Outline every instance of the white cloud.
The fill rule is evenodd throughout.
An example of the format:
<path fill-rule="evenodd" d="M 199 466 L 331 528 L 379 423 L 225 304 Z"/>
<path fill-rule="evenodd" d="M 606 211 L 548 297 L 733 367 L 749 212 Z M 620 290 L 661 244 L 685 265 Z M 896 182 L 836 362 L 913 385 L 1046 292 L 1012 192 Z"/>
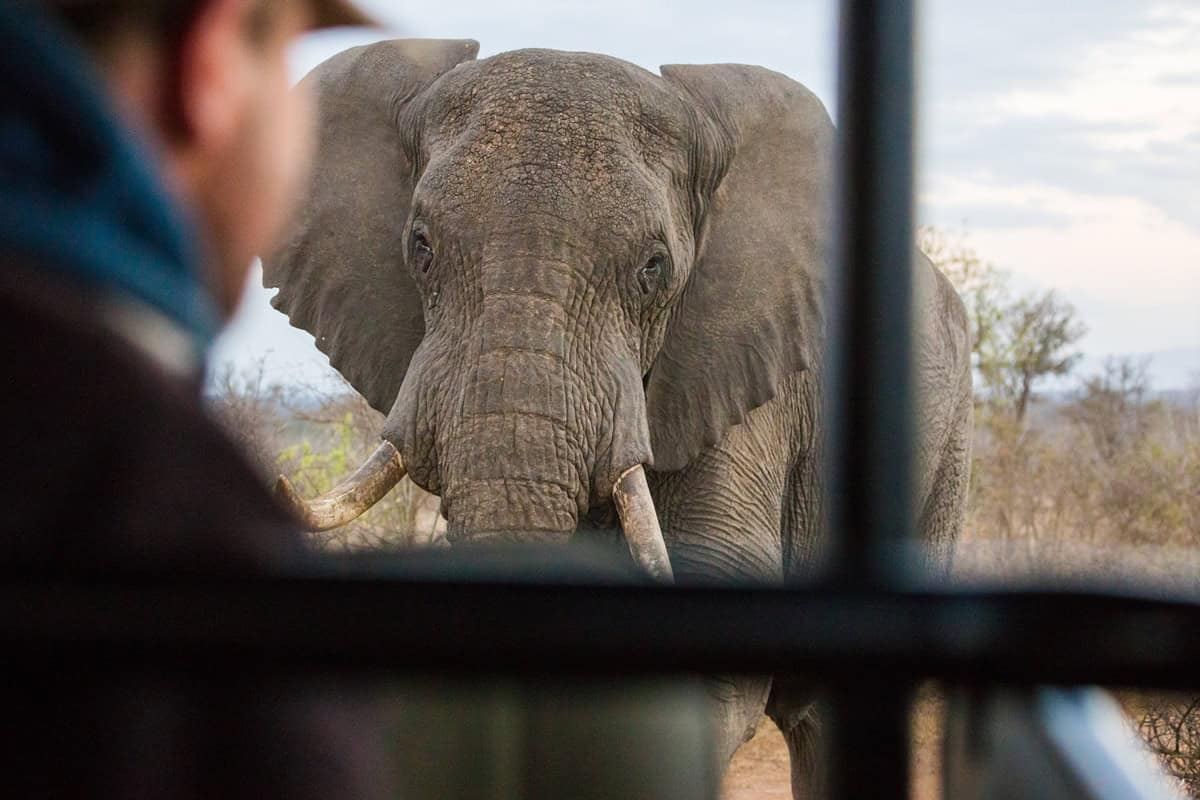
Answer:
<path fill-rule="evenodd" d="M 1194 197 L 1184 189 L 1192 175 L 1200 186 L 1200 162 L 1189 155 L 1200 150 L 1200 10 L 1195 3 L 1164 2 L 1142 8 L 1137 22 L 1066 46 L 1041 70 L 1027 70 L 1009 84 L 929 100 L 932 112 L 921 199 L 931 222 L 951 227 L 966 224 L 972 245 L 985 258 L 1014 273 L 1019 284 L 1058 289 L 1077 306 L 1092 331 L 1082 345 L 1093 354 L 1200 347 L 1200 226 L 1195 225 Z M 980 72 L 998 64 L 973 64 Z"/>
<path fill-rule="evenodd" d="M 1092 331 L 1083 346 L 1095 353 L 1147 351 L 1179 347 L 1200 347 L 1200 234 L 1138 197 L 1087 194 L 1044 184 L 1011 184 L 984 177 L 936 179 L 921 200 L 932 208 L 976 207 L 1017 209 L 1034 217 L 1043 216 L 1047 222 L 1005 227 L 970 226 L 970 243 L 984 258 L 1013 273 L 1022 284 L 1057 289 L 1076 303 Z"/>
<path fill-rule="evenodd" d="M 1200 10 L 1179 4 L 1154 6 L 1148 13 L 1144 27 L 1131 31 L 1122 38 L 1094 43 L 1081 53 L 1072 72 L 1047 86 L 1021 88 L 1002 93 L 995 100 L 995 109 L 1003 114 L 1021 117 L 1061 117 L 1093 124 L 1099 129 L 1086 137 L 1094 147 L 1112 151 L 1140 151 L 1153 144 L 1174 144 L 1200 133 Z"/>

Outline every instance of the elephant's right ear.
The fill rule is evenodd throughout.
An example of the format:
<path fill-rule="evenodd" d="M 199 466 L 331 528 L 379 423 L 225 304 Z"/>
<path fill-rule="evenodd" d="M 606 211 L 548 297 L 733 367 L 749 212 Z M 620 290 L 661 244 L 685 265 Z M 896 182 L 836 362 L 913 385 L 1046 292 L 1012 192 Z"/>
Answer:
<path fill-rule="evenodd" d="M 314 95 L 317 108 L 317 151 L 310 185 L 278 250 L 264 259 L 264 286 L 280 288 L 271 305 L 287 315 L 293 325 L 309 331 L 332 364 L 376 409 L 386 414 L 394 401 L 411 358 L 425 333 L 420 295 L 405 266 L 402 237 L 417 175 L 407 143 L 414 137 L 396 127 L 406 106 L 443 73 L 477 56 L 478 43 L 470 40 L 393 40 L 347 50 L 320 64 L 304 80 Z"/>

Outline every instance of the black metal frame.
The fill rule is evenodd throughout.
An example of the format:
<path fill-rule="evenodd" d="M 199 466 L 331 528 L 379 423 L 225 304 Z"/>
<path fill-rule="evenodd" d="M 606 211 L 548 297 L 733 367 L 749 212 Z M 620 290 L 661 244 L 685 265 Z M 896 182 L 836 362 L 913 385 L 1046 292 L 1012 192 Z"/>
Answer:
<path fill-rule="evenodd" d="M 1168 688 L 1194 685 L 1200 657 L 1200 606 L 1195 601 L 1083 592 L 964 591 L 905 588 L 892 566 L 911 530 L 912 398 L 908 325 L 912 236 L 912 4 L 907 0 L 843 0 L 841 58 L 840 307 L 834 331 L 832 512 L 834 552 L 826 582 L 791 590 L 520 583 L 497 579 L 463 581 L 409 567 L 388 576 L 214 579 L 150 577 L 0 580 L 0 641 L 8 661 L 126 666 L 156 662 L 184 669 L 348 670 L 555 673 L 617 673 L 728 670 L 747 672 L 804 671 L 831 680 L 835 797 L 905 796 L 907 763 L 905 714 L 911 689 L 923 678 L 941 678 L 956 684 L 1104 683 Z"/>
<path fill-rule="evenodd" d="M 1081 592 L 955 591 L 839 588 L 769 589 L 523 583 L 494 579 L 456 581 L 430 571 L 393 577 L 203 578 L 131 577 L 124 579 L 6 580 L 0 583 L 0 639 L 7 663 L 34 662 L 70 655 L 123 668 L 147 661 L 209 667 L 352 671 L 432 670 L 464 673 L 621 674 L 708 671 L 762 672 L 795 671 L 842 676 L 857 685 L 882 679 L 905 684 L 932 677 L 963 684 L 1093 683 L 1164 688 L 1194 687 L 1200 656 L 1200 606 L 1190 602 Z"/>

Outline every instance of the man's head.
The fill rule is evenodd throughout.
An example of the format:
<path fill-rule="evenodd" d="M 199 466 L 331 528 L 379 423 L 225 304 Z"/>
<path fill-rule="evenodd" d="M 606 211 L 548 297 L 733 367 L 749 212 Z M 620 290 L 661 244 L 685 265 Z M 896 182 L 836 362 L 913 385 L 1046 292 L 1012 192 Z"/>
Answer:
<path fill-rule="evenodd" d="M 311 153 L 311 111 L 308 96 L 290 88 L 286 57 L 289 45 L 303 32 L 324 25 L 366 23 L 366 18 L 340 0 L 41 0 L 72 30 L 94 57 L 121 115 L 157 154 L 167 186 L 193 211 L 206 235 L 212 293 L 226 316 L 235 308 L 253 257 L 271 246 L 303 185 Z"/>

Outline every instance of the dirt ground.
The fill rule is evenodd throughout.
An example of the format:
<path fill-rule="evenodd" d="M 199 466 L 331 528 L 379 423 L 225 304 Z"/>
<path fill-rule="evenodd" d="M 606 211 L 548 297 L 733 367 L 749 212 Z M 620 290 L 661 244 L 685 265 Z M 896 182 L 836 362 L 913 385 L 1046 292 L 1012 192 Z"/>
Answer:
<path fill-rule="evenodd" d="M 787 746 L 781 734 L 771 720 L 765 718 L 760 722 L 756 735 L 736 753 L 724 778 L 721 795 L 722 800 L 791 800 L 789 764 Z"/>
<path fill-rule="evenodd" d="M 760 723 L 755 736 L 736 753 L 722 782 L 721 800 L 791 800 L 789 763 L 786 743 L 774 724 L 765 716 Z M 944 707 L 940 695 L 929 686 L 918 693 L 913 716 L 913 738 L 912 789 L 910 795 L 914 800 L 941 800 L 939 781 L 941 766 L 941 723 Z"/>

